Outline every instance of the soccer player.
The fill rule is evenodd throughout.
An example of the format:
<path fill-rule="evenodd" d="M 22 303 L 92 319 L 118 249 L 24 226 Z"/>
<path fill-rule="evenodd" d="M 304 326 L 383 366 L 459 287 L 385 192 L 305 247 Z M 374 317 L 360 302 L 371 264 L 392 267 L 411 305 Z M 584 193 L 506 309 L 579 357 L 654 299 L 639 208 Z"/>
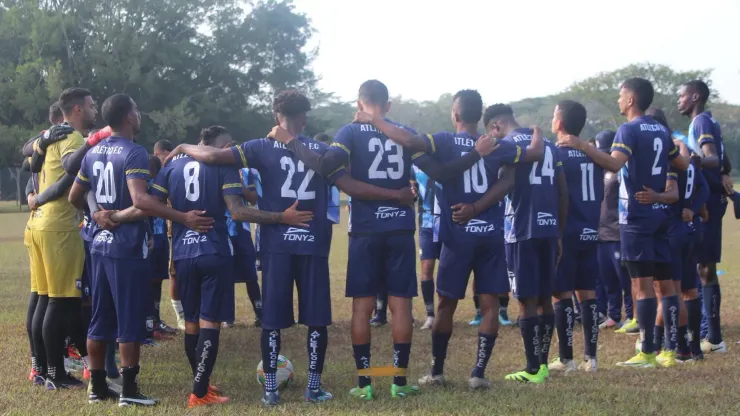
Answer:
<path fill-rule="evenodd" d="M 649 81 L 641 78 L 629 78 L 621 85 L 618 102 L 621 114 L 627 118 L 627 122 L 618 129 L 610 155 L 603 153 L 585 143 L 572 137 L 567 138 L 568 145 L 581 150 L 596 163 L 613 172 L 620 172 L 620 230 L 621 258 L 625 263 L 632 280 L 633 291 L 636 295 L 637 320 L 640 327 L 641 348 L 636 356 L 617 365 L 634 368 L 653 368 L 657 366 L 654 341 L 654 328 L 657 312 L 657 301 L 652 280 L 657 281 L 661 292 L 664 317 L 669 333 L 678 333 L 669 313 L 678 310 L 678 298 L 671 280 L 670 249 L 667 232 L 668 225 L 665 204 L 642 204 L 636 198 L 636 194 L 648 188 L 660 193 L 664 191 L 670 163 L 679 170 L 686 170 L 689 164 L 688 159 L 680 156 L 668 131 L 651 117 L 644 114 L 652 102 L 654 94 L 653 86 Z"/>
<path fill-rule="evenodd" d="M 515 184 L 510 194 L 506 209 L 505 235 L 507 264 L 513 275 L 510 284 L 513 295 L 520 303 L 520 315 L 519 324 L 528 364 L 524 370 L 507 375 L 505 379 L 519 382 L 542 383 L 549 374 L 547 369 L 548 355 L 555 320 L 550 298 L 552 281 L 555 277 L 557 257 L 559 253 L 559 238 L 562 234 L 568 211 L 567 184 L 555 145 L 547 141 L 545 145 L 543 160 L 530 163 L 519 163 L 515 169 Z M 497 104 L 487 108 L 484 117 L 484 124 L 489 134 L 500 140 L 513 143 L 520 147 L 531 145 L 533 131 L 518 124 L 510 106 Z"/>
<path fill-rule="evenodd" d="M 314 136 L 314 140 L 318 142 L 329 144 L 331 144 L 332 140 L 330 136 L 324 133 L 319 133 Z"/>
<path fill-rule="evenodd" d="M 549 365 L 549 369 L 569 373 L 579 368 L 583 370 L 593 372 L 597 370 L 597 353 L 599 330 L 599 313 L 597 305 L 596 290 L 597 278 L 595 274 L 598 270 L 597 251 L 598 229 L 601 205 L 604 194 L 603 182 L 604 170 L 581 151 L 564 145 L 559 145 L 557 149 L 558 157 L 562 164 L 568 188 L 568 219 L 562 238 L 562 253 L 557 268 L 557 274 L 552 286 L 556 329 L 558 334 L 559 357 L 554 359 Z M 552 123 L 552 131 L 559 139 L 566 136 L 579 136 L 586 122 L 586 108 L 581 104 L 571 100 L 562 100 L 555 106 Z M 584 361 L 578 368 L 573 358 L 573 296 L 574 290 L 580 304 L 584 335 Z"/>
<path fill-rule="evenodd" d="M 150 280 L 147 240 L 148 225 L 145 219 L 122 224 L 110 231 L 96 228 L 91 250 L 94 272 L 91 280 L 93 309 L 87 344 L 90 355 L 90 372 L 89 403 L 115 398 L 107 386 L 104 367 L 106 343 L 118 341 L 120 346 L 123 386 L 118 406 L 143 405 L 150 406 L 156 404 L 155 400 L 142 394 L 137 384 L 139 369 L 140 343 L 145 337 L 145 317 L 148 311 Z M 179 212 L 165 206 L 147 193 L 149 176 L 148 159 L 145 149 L 132 142 L 140 127 L 140 117 L 136 105 L 130 97 L 118 93 L 105 101 L 102 107 L 103 118 L 112 130 L 112 135 L 90 150 L 83 159 L 81 168 L 69 196 L 70 202 L 81 208 L 87 191 L 94 188 L 97 202 L 107 212 L 111 221 L 120 223 L 119 212 L 133 206 L 150 216 L 156 216 L 183 223 L 196 230 L 208 230 L 214 220 L 201 216 L 202 212 Z"/>
<path fill-rule="evenodd" d="M 621 262 L 621 257 L 619 241 L 619 216 L 618 212 L 619 190 L 618 174 L 606 171 L 604 175 L 604 197 L 601 207 L 598 235 L 599 242 L 597 250 L 600 277 L 607 293 L 608 301 L 608 318 L 601 328 L 618 327 L 615 333 L 639 333 L 639 328 L 633 314 L 633 304 L 631 284 L 628 272 Z M 596 146 L 601 152 L 611 152 L 615 131 L 604 130 L 596 135 Z M 624 304 L 625 319 L 622 323 L 622 308 Z"/>
<path fill-rule="evenodd" d="M 719 124 L 705 107 L 709 96 L 709 88 L 702 80 L 692 80 L 683 85 L 679 92 L 678 109 L 681 114 L 692 118 L 688 131 L 688 144 L 692 151 L 701 157 L 701 168 L 711 191 L 706 205 L 709 216 L 708 222 L 704 224 L 703 241 L 698 248 L 699 260 L 699 273 L 702 284 L 704 307 L 708 323 L 708 338 L 702 342 L 702 349 L 705 353 L 724 352 L 728 350 L 722 338 L 720 320 L 721 292 L 715 265 L 721 261 L 722 231 L 722 221 L 727 205 L 726 196 L 729 192 L 725 183 L 732 183 L 729 179 L 729 161 L 724 151 L 724 145 Z"/>
<path fill-rule="evenodd" d="M 474 289 L 479 298 L 483 318 L 479 330 L 475 364 L 468 383 L 471 389 L 487 389 L 492 385 L 484 376 L 498 333 L 499 296 L 509 291 L 503 236 L 503 207 L 500 203 L 513 183 L 513 170 L 498 183 L 499 170 L 503 165 L 527 161 L 542 156 L 543 142 L 540 137 L 534 141 L 536 149 L 529 153 L 511 142 L 502 142 L 498 148 L 455 179 L 449 179 L 441 181 L 441 191 L 438 195 L 440 214 L 439 240 L 442 244 L 437 281 L 437 292 L 439 296 L 439 305 L 432 329 L 432 345 L 433 365 L 430 373 L 419 380 L 422 385 L 444 384 L 443 370 L 453 326 L 453 318 L 459 299 L 464 298 L 470 274 L 474 273 L 475 282 Z M 452 109 L 452 119 L 456 133 L 443 132 L 428 136 L 431 151 L 417 158 L 416 163 L 423 166 L 426 158 L 434 157 L 441 165 L 460 158 L 471 150 L 480 136 L 477 130 L 483 111 L 482 99 L 478 92 L 473 90 L 462 90 L 454 95 Z M 478 201 L 496 185 L 494 196 L 485 203 Z"/>
<path fill-rule="evenodd" d="M 419 252 L 421 264 L 421 289 L 427 316 L 421 330 L 431 329 L 434 321 L 434 271 L 436 262 L 439 258 L 442 246 L 441 242 L 434 241 L 433 228 L 435 217 L 434 206 L 438 203 L 435 195 L 437 186 L 418 166 L 414 166 L 415 180 L 419 199 L 418 203 L 419 243 Z"/>

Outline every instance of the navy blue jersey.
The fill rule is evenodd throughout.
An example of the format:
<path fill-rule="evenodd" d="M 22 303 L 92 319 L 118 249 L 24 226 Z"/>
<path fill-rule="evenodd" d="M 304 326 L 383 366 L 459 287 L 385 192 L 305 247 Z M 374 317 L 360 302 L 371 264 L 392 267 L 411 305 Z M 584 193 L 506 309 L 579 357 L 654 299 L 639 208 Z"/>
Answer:
<path fill-rule="evenodd" d="M 558 218 L 559 213 L 557 176 L 562 170 L 562 163 L 559 159 L 557 148 L 545 138 L 545 146 L 543 160 L 538 162 L 518 164 L 515 170 L 515 185 L 509 196 L 505 213 L 506 228 L 505 239 L 508 244 L 534 238 L 546 238 L 559 237 Z M 524 150 L 531 143 L 533 130 L 525 127 L 514 130 L 500 141 L 513 143 Z"/>
<path fill-rule="evenodd" d="M 669 235 L 679 235 L 689 233 L 696 231 L 694 222 L 684 222 L 682 218 L 682 212 L 684 208 L 691 209 L 698 216 L 698 207 L 702 205 L 705 201 L 703 201 L 699 204 L 695 204 L 695 200 L 698 196 L 700 187 L 706 187 L 707 185 L 702 173 L 701 169 L 693 159 L 687 170 L 683 171 L 673 168 L 670 169 L 667 179 L 675 181 L 678 189 L 679 198 L 677 202 L 668 206 L 668 211 L 671 223 L 669 230 Z"/>
<path fill-rule="evenodd" d="M 243 240 L 245 244 L 248 244 L 247 239 L 251 240 L 250 222 L 244 222 L 234 221 L 231 216 L 231 214 L 227 209 L 226 213 L 228 233 L 232 238 L 236 238 L 241 241 Z M 242 168 L 240 173 L 242 186 L 254 190 L 256 186 L 250 185 L 249 174 L 249 169 Z M 246 206 L 246 200 L 242 199 L 242 203 Z"/>
<path fill-rule="evenodd" d="M 84 241 L 89 242 L 93 241 L 94 233 L 94 221 L 91 216 L 89 210 L 86 206 L 82 211 L 83 215 L 82 223 L 80 227 L 80 235 Z"/>
<path fill-rule="evenodd" d="M 332 151 L 345 152 L 351 175 L 356 180 L 387 189 L 399 189 L 409 185 L 412 157 L 410 152 L 392 141 L 371 125 L 355 123 L 344 126 L 339 130 L 332 145 Z M 401 204 L 397 201 L 370 201 L 354 199 L 350 214 L 353 233 L 371 234 L 415 229 L 414 217 L 412 208 Z M 414 133 L 413 129 L 393 123 L 397 125 Z"/>
<path fill-rule="evenodd" d="M 557 147 L 559 160 L 562 162 L 569 193 L 569 202 L 568 217 L 564 234 L 573 236 L 580 235 L 579 241 L 597 241 L 600 216 L 601 212 L 601 205 L 604 195 L 604 169 L 592 161 L 583 151 L 564 146 Z"/>
<path fill-rule="evenodd" d="M 237 170 L 230 166 L 212 165 L 201 163 L 183 153 L 173 159 L 157 174 L 150 193 L 161 198 L 169 198 L 173 209 L 183 212 L 195 210 L 206 211 L 205 215 L 214 219 L 213 228 L 206 233 L 200 234 L 178 223 L 173 223 L 172 236 L 173 260 L 189 259 L 209 255 L 231 256 L 233 252 L 226 225 L 226 206 L 223 196 L 230 195 L 241 196 L 241 184 Z"/>
<path fill-rule="evenodd" d="M 702 145 L 709 143 L 713 143 L 719 158 L 719 166 L 712 168 L 703 168 L 702 170 L 713 194 L 724 194 L 724 189 L 721 180 L 721 170 L 724 160 L 724 145 L 719 124 L 712 116 L 711 112 L 705 111 L 694 118 L 690 124 L 688 131 L 688 146 L 696 154 L 703 156 L 703 152 Z"/>
<path fill-rule="evenodd" d="M 328 256 L 331 239 L 331 223 L 327 217 L 327 208 L 330 197 L 331 182 L 345 173 L 344 168 L 332 173 L 327 180 L 309 169 L 288 150 L 285 145 L 272 139 L 267 138 L 252 140 L 231 149 L 235 159 L 242 168 L 255 168 L 259 174 L 262 192 L 259 202 L 259 209 L 274 212 L 281 212 L 288 208 L 298 199 L 298 210 L 314 212 L 314 218 L 309 224 L 309 228 L 301 228 L 280 224 L 261 224 L 260 229 L 260 251 L 265 252 L 323 256 Z M 322 154 L 329 150 L 327 145 L 299 135 L 296 139 L 312 150 Z"/>
<path fill-rule="evenodd" d="M 76 181 L 88 189 L 92 189 L 95 193 L 97 203 L 105 210 L 123 210 L 133 205 L 126 180 L 135 179 L 150 180 L 147 150 L 129 140 L 121 137 L 109 137 L 88 151 L 83 160 Z M 112 230 L 103 230 L 94 225 L 94 237 L 91 247 L 91 252 L 99 255 L 121 259 L 143 259 L 148 257 L 148 236 L 149 226 L 146 219 L 136 222 L 124 223 Z"/>
<path fill-rule="evenodd" d="M 154 244 L 154 248 L 163 248 L 167 245 L 168 241 L 168 232 L 167 221 L 161 218 L 155 217 L 151 217 L 150 220 L 153 237 Z M 150 182 L 150 192 L 153 183 L 155 182 L 153 178 Z"/>
<path fill-rule="evenodd" d="M 620 172 L 620 203 L 619 207 L 620 223 L 626 231 L 641 233 L 651 233 L 662 225 L 665 218 L 665 205 L 657 203 L 652 205 L 639 203 L 635 198 L 635 194 L 647 187 L 659 193 L 665 190 L 666 179 L 669 168 L 669 161 L 678 156 L 678 149 L 674 144 L 670 133 L 666 128 L 649 116 L 640 116 L 620 126 L 614 140 L 611 151 L 620 151 L 628 156 L 628 160 Z"/>
<path fill-rule="evenodd" d="M 456 242 L 475 242 L 482 238 L 501 238 L 503 234 L 503 204 L 495 204 L 482 212 L 465 224 L 457 224 L 452 219 L 452 206 L 461 203 L 471 204 L 479 200 L 498 179 L 498 172 L 501 165 L 506 164 L 517 163 L 522 157 L 523 149 L 509 142 L 502 142 L 498 148 L 484 159 L 480 160 L 456 179 L 440 185 L 441 191 L 438 196 L 439 200 L 440 216 L 439 241 L 448 244 Z M 471 151 L 474 147 L 479 135 L 472 136 L 465 132 L 455 134 L 447 132 L 443 132 L 427 136 L 430 142 L 431 156 L 441 164 L 447 163 L 461 157 Z M 430 156 L 422 155 L 419 160 Z"/>

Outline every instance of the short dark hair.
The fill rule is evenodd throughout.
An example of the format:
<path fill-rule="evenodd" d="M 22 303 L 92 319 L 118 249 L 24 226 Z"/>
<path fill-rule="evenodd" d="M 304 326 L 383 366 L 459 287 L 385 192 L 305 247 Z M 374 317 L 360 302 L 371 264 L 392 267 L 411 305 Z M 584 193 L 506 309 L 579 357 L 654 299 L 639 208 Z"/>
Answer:
<path fill-rule="evenodd" d="M 702 103 L 706 103 L 709 99 L 710 91 L 708 85 L 704 81 L 700 80 L 693 80 L 684 84 L 685 87 L 690 88 L 694 91 L 699 94 L 699 98 Z"/>
<path fill-rule="evenodd" d="M 597 148 L 602 151 L 609 152 L 613 144 L 614 139 L 616 135 L 616 132 L 609 130 L 604 130 L 600 132 L 595 136 L 596 144 Z"/>
<path fill-rule="evenodd" d="M 107 125 L 114 129 L 120 128 L 128 115 L 134 106 L 133 100 L 127 94 L 115 94 L 105 100 L 101 110 L 103 120 L 105 121 Z"/>
<path fill-rule="evenodd" d="M 478 90 L 466 89 L 457 92 L 453 98 L 453 102 L 457 100 L 460 107 L 460 114 L 464 122 L 469 123 L 478 123 L 482 117 L 483 109 L 483 104 L 481 95 L 476 91 Z"/>
<path fill-rule="evenodd" d="M 637 96 L 637 106 L 640 111 L 646 111 L 652 103 L 654 96 L 654 89 L 652 83 L 646 79 L 637 77 L 633 77 L 624 81 L 621 87 L 630 91 Z"/>
<path fill-rule="evenodd" d="M 647 110 L 646 114 L 652 117 L 656 121 L 662 125 L 670 132 L 672 132 L 667 122 L 667 118 L 664 111 L 660 108 L 655 107 L 651 107 Z"/>
<path fill-rule="evenodd" d="M 174 148 L 173 144 L 168 140 L 164 139 L 163 139 L 156 142 L 153 147 L 156 152 L 158 150 L 171 152 Z"/>
<path fill-rule="evenodd" d="M 320 142 L 328 142 L 332 139 L 327 134 L 323 133 L 319 133 L 314 136 L 314 140 Z"/>
<path fill-rule="evenodd" d="M 578 102 L 571 100 L 563 100 L 557 103 L 557 107 L 561 114 L 561 119 L 563 124 L 563 128 L 566 133 L 577 136 L 579 136 L 586 122 L 586 110 L 584 106 Z"/>
<path fill-rule="evenodd" d="M 49 114 L 55 119 L 60 117 L 64 115 L 63 114 L 59 101 L 55 101 L 49 108 Z"/>
<path fill-rule="evenodd" d="M 304 94 L 297 90 L 286 90 L 281 92 L 274 98 L 273 105 L 273 111 L 287 117 L 295 117 L 301 114 L 306 113 L 311 110 L 311 105 L 309 99 Z"/>
<path fill-rule="evenodd" d="M 385 105 L 389 100 L 389 95 L 387 86 L 378 80 L 369 80 L 362 83 L 359 89 L 358 96 L 360 101 L 376 105 Z"/>
<path fill-rule="evenodd" d="M 75 88 L 69 88 L 64 90 L 60 95 L 58 102 L 62 112 L 65 114 L 69 114 L 73 110 L 75 105 L 83 105 L 86 97 L 91 96 L 91 92 L 87 89 L 74 87 Z"/>
<path fill-rule="evenodd" d="M 224 134 L 228 134 L 229 133 L 227 129 L 221 126 L 214 125 L 206 128 L 202 129 L 200 134 L 201 142 L 205 145 L 212 145 L 218 137 Z"/>
<path fill-rule="evenodd" d="M 155 156 L 151 155 L 150 155 L 148 159 L 148 163 L 150 173 L 152 171 L 154 176 L 155 175 L 161 170 L 161 162 L 159 158 Z"/>
<path fill-rule="evenodd" d="M 513 109 L 508 105 L 499 103 L 490 106 L 486 108 L 483 118 L 484 120 L 484 125 L 487 126 L 491 120 L 505 116 L 513 117 Z"/>

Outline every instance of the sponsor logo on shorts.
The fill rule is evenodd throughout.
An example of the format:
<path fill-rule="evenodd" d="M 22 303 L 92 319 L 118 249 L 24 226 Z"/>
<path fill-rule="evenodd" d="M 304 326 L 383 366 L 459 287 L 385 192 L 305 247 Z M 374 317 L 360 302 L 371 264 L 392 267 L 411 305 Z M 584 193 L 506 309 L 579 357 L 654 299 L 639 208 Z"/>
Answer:
<path fill-rule="evenodd" d="M 465 231 L 471 233 L 483 233 L 490 232 L 494 231 L 494 225 L 490 224 L 483 220 L 477 219 L 471 219 L 465 226 Z"/>
<path fill-rule="evenodd" d="M 283 235 L 284 237 L 284 241 L 314 242 L 315 236 L 311 234 L 309 230 L 301 228 L 289 227 Z"/>
<path fill-rule="evenodd" d="M 598 231 L 593 229 L 588 228 L 584 228 L 581 235 L 580 236 L 580 240 L 583 241 L 597 241 L 598 239 Z"/>
<path fill-rule="evenodd" d="M 406 217 L 406 211 L 396 207 L 386 207 L 380 206 L 377 210 L 375 214 L 377 219 L 384 219 L 400 217 Z"/>
<path fill-rule="evenodd" d="M 538 212 L 537 215 L 537 224 L 540 226 L 556 226 L 557 224 L 557 219 L 550 213 L 542 212 Z"/>
<path fill-rule="evenodd" d="M 182 239 L 182 245 L 188 245 L 197 244 L 208 241 L 207 236 L 191 230 L 188 230 L 185 235 Z"/>
<path fill-rule="evenodd" d="M 100 243 L 111 244 L 113 240 L 113 234 L 106 230 L 104 230 L 97 234 L 97 235 L 94 240 L 94 242 Z"/>

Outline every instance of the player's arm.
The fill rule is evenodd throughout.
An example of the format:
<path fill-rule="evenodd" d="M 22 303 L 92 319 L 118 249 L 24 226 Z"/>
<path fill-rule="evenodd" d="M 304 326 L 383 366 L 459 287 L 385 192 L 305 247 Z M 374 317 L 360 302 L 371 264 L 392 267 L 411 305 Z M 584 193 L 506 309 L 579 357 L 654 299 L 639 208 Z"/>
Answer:
<path fill-rule="evenodd" d="M 611 153 L 602 152 L 594 146 L 589 145 L 587 141 L 582 140 L 576 136 L 567 136 L 559 139 L 558 144 L 581 150 L 598 165 L 610 172 L 617 172 L 625 165 L 632 153 L 631 147 L 634 137 L 625 129 L 620 127 L 615 138 L 612 146 Z"/>
<path fill-rule="evenodd" d="M 62 158 L 62 165 L 66 173 L 73 175 L 76 175 L 80 168 L 84 157 L 87 152 L 105 138 L 110 137 L 112 130 L 108 126 L 88 136 L 83 144 L 73 152 L 68 155 L 64 155 Z"/>
<path fill-rule="evenodd" d="M 294 155 L 308 167 L 324 177 L 328 177 L 343 166 L 347 166 L 349 162 L 349 154 L 346 150 L 336 146 L 332 146 L 322 155 L 310 149 L 298 140 L 291 139 L 285 143 L 286 148 L 291 151 Z"/>
<path fill-rule="evenodd" d="M 259 197 L 258 193 L 256 192 L 255 187 L 254 185 L 249 185 L 247 186 L 243 186 L 242 191 L 243 196 L 246 201 L 251 205 L 256 205 L 258 201 Z"/>
<path fill-rule="evenodd" d="M 682 217 L 685 222 L 689 222 L 693 221 L 694 216 L 696 213 L 700 213 L 710 195 L 710 189 L 707 181 L 701 171 L 697 170 L 694 174 L 694 190 L 689 201 L 685 201 L 685 205 L 682 211 Z"/>
<path fill-rule="evenodd" d="M 423 136 L 417 135 L 408 130 L 389 123 L 380 116 L 374 116 L 358 110 L 354 122 L 366 124 L 371 124 L 378 130 L 391 140 L 401 146 L 414 152 L 427 152 L 431 150 L 428 144 L 427 138 Z"/>
<path fill-rule="evenodd" d="M 478 201 L 471 204 L 464 204 L 466 203 L 457 204 L 451 207 L 453 211 L 452 216 L 453 221 L 460 224 L 464 224 L 474 218 L 480 213 L 485 211 L 502 200 L 510 192 L 514 185 L 515 179 L 515 168 L 509 165 L 505 165 L 499 169 L 499 178 L 494 185 L 489 188 Z"/>
<path fill-rule="evenodd" d="M 89 183 L 84 183 L 78 175 L 75 181 L 70 190 L 68 197 L 68 201 L 74 206 L 78 209 L 83 210 L 86 202 L 86 194 L 90 188 Z"/>
<path fill-rule="evenodd" d="M 30 171 L 33 173 L 40 173 L 43 167 L 43 164 L 45 160 L 45 154 L 41 154 L 34 151 L 31 157 L 30 162 Z"/>
<path fill-rule="evenodd" d="M 734 185 L 730 175 L 732 168 L 728 155 L 725 154 L 723 158 L 723 165 L 721 171 L 721 178 L 724 189 L 726 195 L 732 195 L 734 191 Z"/>
<path fill-rule="evenodd" d="M 224 165 L 240 165 L 235 157 L 233 149 L 241 149 L 240 145 L 232 148 L 220 149 L 208 146 L 204 146 L 185 144 L 180 144 L 172 151 L 165 161 L 164 165 L 165 165 L 176 156 L 183 153 L 202 163 Z"/>
<path fill-rule="evenodd" d="M 27 141 L 24 145 L 22 149 L 22 153 L 24 157 L 29 158 L 31 158 L 34 152 L 34 144 L 37 139 L 39 139 L 44 132 L 42 131 L 43 132 L 33 137 Z"/>
<path fill-rule="evenodd" d="M 153 196 L 148 193 L 148 185 L 147 180 L 138 178 L 128 178 L 127 183 L 128 189 L 132 199 L 134 207 L 143 211 L 143 217 L 150 216 L 154 216 L 183 224 L 190 229 L 201 233 L 206 232 L 211 229 L 214 222 L 212 218 L 202 216 L 206 212 L 200 211 L 181 212 L 169 207 L 162 201 Z"/>
<path fill-rule="evenodd" d="M 562 162 L 558 161 L 560 168 L 556 169 L 558 193 L 558 210 L 559 208 L 558 217 L 558 224 L 561 237 L 564 232 L 569 209 L 569 199 L 567 182 L 565 174 L 562 168 Z M 592 147 L 589 144 L 588 147 Z"/>
<path fill-rule="evenodd" d="M 35 203 L 36 201 L 37 206 L 41 206 L 47 203 L 55 200 L 63 196 L 63 195 L 73 184 L 75 180 L 75 176 L 66 174 L 63 177 L 36 196 Z"/>
<path fill-rule="evenodd" d="M 346 173 L 334 179 L 334 184 L 341 190 L 351 197 L 360 200 L 392 200 L 397 201 L 401 204 L 406 205 L 411 205 L 414 199 L 414 195 L 410 187 L 406 187 L 399 189 L 388 189 L 379 187 L 356 180 Z"/>
<path fill-rule="evenodd" d="M 647 186 L 643 186 L 643 190 L 635 193 L 635 198 L 639 203 L 646 204 L 662 203 L 663 204 L 675 204 L 679 199 L 679 193 L 677 185 L 677 174 L 674 172 L 668 172 L 665 189 L 663 192 L 657 192 Z"/>
<path fill-rule="evenodd" d="M 242 201 L 240 195 L 224 195 L 224 200 L 233 220 L 241 222 L 252 222 L 262 224 L 276 224 L 280 223 L 290 225 L 302 227 L 308 227 L 307 223 L 313 219 L 313 212 L 309 211 L 297 211 L 298 201 L 297 199 L 292 206 L 282 212 L 271 212 L 245 206 Z"/>
<path fill-rule="evenodd" d="M 32 142 L 33 153 L 31 157 L 31 171 L 37 173 L 41 171 L 45 157 L 46 150 L 51 144 L 65 140 L 68 134 L 74 133 L 74 129 L 70 126 L 66 124 L 60 124 L 51 127 L 49 130 L 45 131 L 35 140 Z M 76 175 L 76 171 L 72 176 Z"/>

